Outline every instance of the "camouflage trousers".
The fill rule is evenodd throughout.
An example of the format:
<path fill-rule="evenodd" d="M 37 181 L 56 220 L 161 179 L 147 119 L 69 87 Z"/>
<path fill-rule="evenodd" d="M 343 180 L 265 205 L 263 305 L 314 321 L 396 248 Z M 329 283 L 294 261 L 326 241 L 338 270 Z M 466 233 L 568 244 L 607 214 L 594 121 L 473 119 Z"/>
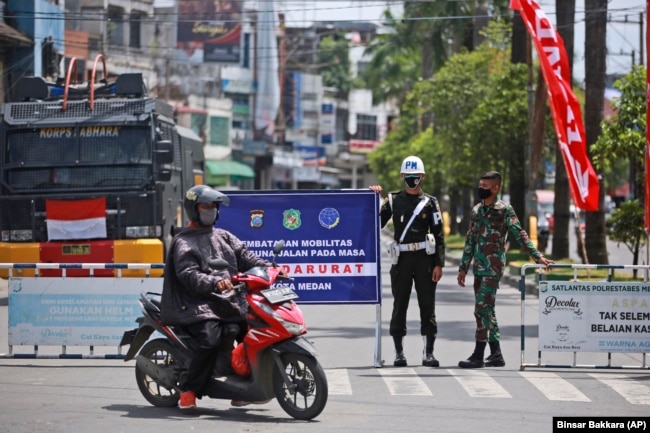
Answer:
<path fill-rule="evenodd" d="M 474 283 L 475 305 L 474 315 L 476 319 L 477 327 L 475 337 L 477 341 L 488 342 L 497 342 L 501 339 L 497 319 L 495 313 L 495 300 L 500 278 L 499 276 L 475 276 Z"/>

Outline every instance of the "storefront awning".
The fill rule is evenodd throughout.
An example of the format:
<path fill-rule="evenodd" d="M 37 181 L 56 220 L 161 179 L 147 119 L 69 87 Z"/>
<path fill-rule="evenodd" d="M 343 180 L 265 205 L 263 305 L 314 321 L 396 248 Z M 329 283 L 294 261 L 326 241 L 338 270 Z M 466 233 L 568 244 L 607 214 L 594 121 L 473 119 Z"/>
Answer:
<path fill-rule="evenodd" d="M 4 46 L 19 47 L 30 47 L 34 45 L 34 42 L 27 36 L 12 27 L 1 21 L 0 22 L 0 45 Z"/>
<path fill-rule="evenodd" d="M 221 184 L 225 178 L 243 178 L 250 179 L 255 177 L 255 174 L 252 168 L 246 164 L 230 160 L 205 161 L 206 171 L 206 183 L 212 185 Z"/>

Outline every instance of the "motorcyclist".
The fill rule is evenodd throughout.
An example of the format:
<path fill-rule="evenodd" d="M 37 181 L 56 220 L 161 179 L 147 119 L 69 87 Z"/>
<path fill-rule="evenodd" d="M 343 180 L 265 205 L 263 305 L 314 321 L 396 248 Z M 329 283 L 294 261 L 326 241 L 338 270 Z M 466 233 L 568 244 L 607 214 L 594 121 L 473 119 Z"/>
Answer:
<path fill-rule="evenodd" d="M 245 308 L 234 295 L 231 274 L 257 266 L 270 266 L 268 262 L 248 251 L 244 243 L 230 232 L 213 226 L 218 219 L 221 205 L 229 205 L 229 198 L 224 194 L 204 185 L 192 187 L 186 192 L 183 205 L 190 222 L 189 227 L 176 230 L 166 259 L 161 304 L 162 324 L 183 326 L 194 338 L 197 347 L 190 362 L 185 380 L 181 382 L 180 409 L 196 408 L 196 397 L 201 398 L 203 388 L 209 379 L 216 359 L 230 359 L 221 353 L 232 351 L 234 340 L 239 329 L 231 323 L 242 320 Z M 229 262 L 229 269 L 217 272 L 209 267 L 209 259 L 219 257 Z"/>

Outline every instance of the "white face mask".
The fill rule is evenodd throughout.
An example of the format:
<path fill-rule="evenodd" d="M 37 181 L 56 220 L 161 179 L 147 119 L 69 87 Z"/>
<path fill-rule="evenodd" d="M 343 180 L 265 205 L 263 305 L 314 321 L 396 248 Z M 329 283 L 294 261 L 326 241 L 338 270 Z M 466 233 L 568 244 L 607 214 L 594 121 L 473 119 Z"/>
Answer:
<path fill-rule="evenodd" d="M 216 208 L 214 209 L 203 210 L 199 211 L 199 220 L 201 224 L 205 226 L 209 226 L 213 224 L 217 220 L 218 211 Z"/>

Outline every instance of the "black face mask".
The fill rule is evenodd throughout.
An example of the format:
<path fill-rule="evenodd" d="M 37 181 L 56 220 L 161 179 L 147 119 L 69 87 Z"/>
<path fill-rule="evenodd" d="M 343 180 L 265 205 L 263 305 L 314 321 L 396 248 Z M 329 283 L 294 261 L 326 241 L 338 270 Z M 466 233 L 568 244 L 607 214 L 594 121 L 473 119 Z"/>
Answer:
<path fill-rule="evenodd" d="M 417 188 L 419 185 L 421 180 L 421 176 L 417 175 L 408 175 L 410 176 L 405 176 L 404 181 L 405 184 L 408 188 L 413 189 Z"/>
<path fill-rule="evenodd" d="M 484 200 L 488 198 L 492 195 L 491 189 L 488 189 L 479 187 L 478 190 L 478 197 L 482 200 Z"/>

